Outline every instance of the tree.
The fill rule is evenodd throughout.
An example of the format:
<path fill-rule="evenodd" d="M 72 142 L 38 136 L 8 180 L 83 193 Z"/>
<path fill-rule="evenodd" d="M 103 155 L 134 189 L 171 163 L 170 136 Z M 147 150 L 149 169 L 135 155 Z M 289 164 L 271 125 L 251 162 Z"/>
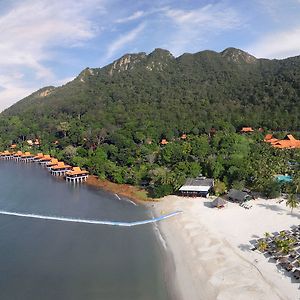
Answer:
<path fill-rule="evenodd" d="M 218 196 L 224 194 L 226 191 L 226 184 L 223 182 L 219 180 L 216 180 L 214 184 L 214 191 L 216 196 Z"/>
<path fill-rule="evenodd" d="M 286 202 L 286 206 L 290 208 L 291 208 L 291 213 L 293 213 L 293 209 L 298 207 L 298 203 L 299 204 L 297 199 L 296 198 L 295 194 L 289 194 L 288 198 Z"/>
<path fill-rule="evenodd" d="M 267 242 L 264 240 L 260 240 L 258 243 L 257 249 L 262 252 L 265 252 L 267 250 L 268 246 Z"/>

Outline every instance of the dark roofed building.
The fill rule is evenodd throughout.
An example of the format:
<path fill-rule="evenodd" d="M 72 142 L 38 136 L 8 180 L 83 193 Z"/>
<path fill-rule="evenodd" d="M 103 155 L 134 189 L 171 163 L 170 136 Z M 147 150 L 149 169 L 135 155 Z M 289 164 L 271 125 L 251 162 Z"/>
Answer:
<path fill-rule="evenodd" d="M 197 177 L 199 178 L 190 179 L 192 178 L 187 179 L 184 185 L 179 189 L 180 193 L 184 196 L 193 196 L 208 197 L 209 193 L 212 189 L 214 185 L 214 180 L 209 178 L 201 177 Z"/>
<path fill-rule="evenodd" d="M 242 202 L 253 199 L 254 198 L 247 193 L 248 192 L 236 190 L 235 189 L 231 189 L 228 194 L 228 198 L 230 201 L 237 202 Z"/>

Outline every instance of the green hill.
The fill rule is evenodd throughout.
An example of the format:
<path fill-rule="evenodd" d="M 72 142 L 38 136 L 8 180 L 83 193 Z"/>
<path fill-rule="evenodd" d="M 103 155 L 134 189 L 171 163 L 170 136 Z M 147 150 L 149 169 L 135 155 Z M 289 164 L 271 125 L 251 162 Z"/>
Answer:
<path fill-rule="evenodd" d="M 281 152 L 263 143 L 259 143 L 263 138 L 262 134 L 256 133 L 250 137 L 234 133 L 241 126 L 261 127 L 282 131 L 300 131 L 300 56 L 281 60 L 257 59 L 253 56 L 239 49 L 229 48 L 221 52 L 205 51 L 193 54 L 186 53 L 176 59 L 168 50 L 157 49 L 148 55 L 145 53 L 127 54 L 103 68 L 87 68 L 80 73 L 77 78 L 61 87 L 46 87 L 21 100 L 0 114 L 0 145 L 3 149 L 14 142 L 26 149 L 25 140 L 38 138 L 42 144 L 37 150 L 45 151 L 72 164 L 87 168 L 92 173 L 115 182 L 147 186 L 152 195 L 161 196 L 177 190 L 187 177 L 195 177 L 201 173 L 219 180 L 219 189 L 246 185 L 273 195 L 274 189 L 278 189 L 272 180 L 274 174 L 284 174 L 290 171 L 288 162 L 299 162 L 299 151 Z M 159 146 L 160 138 L 167 138 L 171 143 L 165 146 Z M 217 132 L 212 138 L 207 135 L 213 126 Z M 185 140 L 178 139 L 183 132 L 189 137 Z"/>
<path fill-rule="evenodd" d="M 168 50 L 157 49 L 148 55 L 144 53 L 128 54 L 104 68 L 88 68 L 81 72 L 77 78 L 62 87 L 46 87 L 16 103 L 1 114 L 1 128 L 8 118 L 17 116 L 23 127 L 29 128 L 28 132 L 38 135 L 39 128 L 46 130 L 51 135 L 57 135 L 56 127 L 61 122 L 76 122 L 86 130 L 90 128 L 105 128 L 109 131 L 128 126 L 136 127 L 144 134 L 157 139 L 162 135 L 175 135 L 179 132 L 205 132 L 212 126 L 219 128 L 230 126 L 239 127 L 245 125 L 277 129 L 296 130 L 300 128 L 299 110 L 300 76 L 300 56 L 281 60 L 258 59 L 239 49 L 229 48 L 220 53 L 205 51 L 193 54 L 185 54 L 175 59 Z"/>

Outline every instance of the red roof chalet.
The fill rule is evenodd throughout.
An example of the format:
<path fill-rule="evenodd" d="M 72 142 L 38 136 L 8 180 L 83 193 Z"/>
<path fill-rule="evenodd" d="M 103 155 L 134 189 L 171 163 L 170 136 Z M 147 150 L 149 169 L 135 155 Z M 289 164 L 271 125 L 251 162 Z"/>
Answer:
<path fill-rule="evenodd" d="M 162 139 L 160 143 L 161 145 L 165 145 L 169 143 L 168 142 L 166 139 Z"/>
<path fill-rule="evenodd" d="M 253 127 L 244 127 L 239 131 L 242 133 L 249 133 L 255 131 L 251 128 Z"/>

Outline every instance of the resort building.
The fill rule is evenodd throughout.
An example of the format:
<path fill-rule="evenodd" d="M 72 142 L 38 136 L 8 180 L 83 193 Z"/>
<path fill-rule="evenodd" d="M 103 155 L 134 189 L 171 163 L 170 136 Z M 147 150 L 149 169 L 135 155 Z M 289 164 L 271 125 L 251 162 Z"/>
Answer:
<path fill-rule="evenodd" d="M 213 188 L 214 184 L 214 180 L 212 179 L 207 178 L 203 177 L 198 177 L 194 179 L 188 178 L 185 183 L 179 190 L 179 191 L 182 196 L 203 197 L 208 197 L 210 192 Z"/>
<path fill-rule="evenodd" d="M 84 181 L 86 181 L 88 177 L 88 172 L 84 170 L 82 170 L 78 167 L 72 167 L 74 168 L 70 171 L 66 172 L 66 181 L 71 182 L 78 183 Z"/>
<path fill-rule="evenodd" d="M 58 160 L 54 158 L 52 158 L 51 161 L 46 164 L 47 169 L 50 171 L 51 169 L 51 167 L 53 167 L 57 165 L 58 164 Z"/>
<path fill-rule="evenodd" d="M 13 156 L 10 152 L 6 150 L 6 151 L 0 153 L 0 157 L 3 159 L 12 159 L 13 157 Z"/>
<path fill-rule="evenodd" d="M 231 189 L 228 193 L 228 198 L 230 201 L 240 203 L 253 199 L 253 197 L 248 194 L 248 193 L 244 191 L 234 190 L 236 189 Z"/>
<path fill-rule="evenodd" d="M 160 143 L 162 145 L 167 145 L 168 143 L 169 142 L 165 139 L 162 139 Z"/>
<path fill-rule="evenodd" d="M 38 153 L 34 158 L 34 162 L 38 162 L 44 157 L 43 153 Z"/>
<path fill-rule="evenodd" d="M 63 162 L 58 162 L 57 165 L 53 166 L 50 170 L 52 175 L 57 176 L 62 176 L 66 174 L 66 172 L 70 171 L 72 168 L 71 166 L 63 164 L 65 163 Z"/>
<path fill-rule="evenodd" d="M 254 131 L 252 128 L 253 127 L 244 127 L 239 131 L 242 133 L 250 133 Z"/>
<path fill-rule="evenodd" d="M 282 140 L 274 138 L 272 134 L 267 134 L 264 139 L 264 141 L 271 144 L 274 148 L 285 149 L 291 149 L 300 148 L 300 140 L 295 139 L 295 137 L 294 136 L 290 134 L 288 135 L 283 139 Z"/>
<path fill-rule="evenodd" d="M 13 155 L 13 159 L 17 161 L 19 161 L 20 160 L 22 155 L 23 155 L 22 151 L 18 151 Z"/>
<path fill-rule="evenodd" d="M 39 164 L 43 165 L 44 166 L 52 160 L 53 159 L 49 156 L 51 155 L 45 155 L 39 160 Z"/>
<path fill-rule="evenodd" d="M 31 162 L 33 161 L 35 156 L 33 155 L 29 152 L 25 152 L 25 153 L 21 155 L 21 161 L 26 162 L 24 163 Z"/>

